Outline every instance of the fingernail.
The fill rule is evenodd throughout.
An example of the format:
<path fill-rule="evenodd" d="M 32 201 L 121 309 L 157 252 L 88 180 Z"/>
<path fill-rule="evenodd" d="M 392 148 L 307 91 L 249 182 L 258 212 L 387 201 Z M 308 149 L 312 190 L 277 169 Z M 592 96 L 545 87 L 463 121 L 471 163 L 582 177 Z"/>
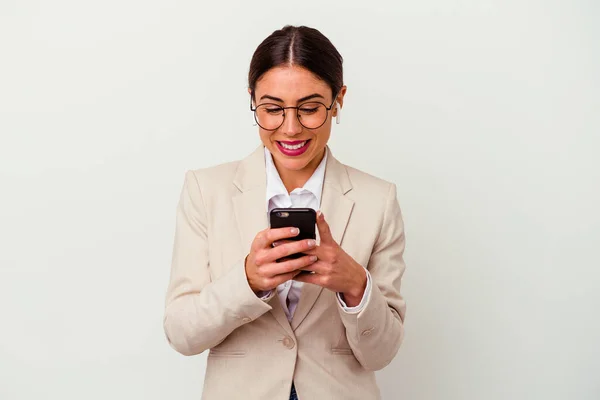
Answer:
<path fill-rule="evenodd" d="M 299 229 L 294 227 L 295 228 L 291 228 L 291 233 L 293 234 L 297 234 L 299 233 Z"/>
<path fill-rule="evenodd" d="M 311 248 L 315 246 L 316 244 L 315 240 L 309 240 L 307 243 L 310 248 L 311 246 Z"/>
<path fill-rule="evenodd" d="M 311 256 L 310 260 L 313 262 L 316 262 L 317 260 L 317 256 Z"/>

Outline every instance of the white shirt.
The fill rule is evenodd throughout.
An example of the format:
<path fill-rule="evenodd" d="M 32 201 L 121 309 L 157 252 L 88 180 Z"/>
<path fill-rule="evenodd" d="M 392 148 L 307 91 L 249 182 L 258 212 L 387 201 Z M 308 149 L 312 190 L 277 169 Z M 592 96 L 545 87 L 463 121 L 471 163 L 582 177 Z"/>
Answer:
<path fill-rule="evenodd" d="M 271 154 L 267 148 L 265 148 L 266 181 L 266 199 L 267 213 L 276 208 L 311 208 L 316 211 L 320 208 L 327 156 L 327 150 L 321 162 L 313 174 L 302 188 L 296 188 L 289 194 L 283 183 L 275 166 Z M 277 294 L 287 317 L 289 321 L 291 321 L 300 298 L 301 290 L 304 283 L 294 280 L 290 280 L 277 286 Z M 365 291 L 360 303 L 354 307 L 348 307 L 337 292 L 337 297 L 344 310 L 349 313 L 357 313 L 362 310 L 371 291 L 371 278 L 369 272 L 365 269 L 367 277 L 367 283 Z M 267 300 L 272 291 L 270 291 L 260 298 Z M 287 304 L 286 299 L 289 300 L 289 309 Z"/>

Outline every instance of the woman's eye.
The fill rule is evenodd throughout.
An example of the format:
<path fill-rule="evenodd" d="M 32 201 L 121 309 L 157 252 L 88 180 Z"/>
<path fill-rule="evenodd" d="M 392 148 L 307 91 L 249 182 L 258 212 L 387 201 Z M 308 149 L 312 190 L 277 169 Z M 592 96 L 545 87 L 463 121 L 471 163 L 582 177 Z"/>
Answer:
<path fill-rule="evenodd" d="M 265 111 L 270 114 L 277 114 L 281 113 L 281 108 L 267 108 Z"/>
<path fill-rule="evenodd" d="M 318 108 L 301 108 L 300 111 L 301 113 L 306 114 L 310 114 L 316 112 Z"/>

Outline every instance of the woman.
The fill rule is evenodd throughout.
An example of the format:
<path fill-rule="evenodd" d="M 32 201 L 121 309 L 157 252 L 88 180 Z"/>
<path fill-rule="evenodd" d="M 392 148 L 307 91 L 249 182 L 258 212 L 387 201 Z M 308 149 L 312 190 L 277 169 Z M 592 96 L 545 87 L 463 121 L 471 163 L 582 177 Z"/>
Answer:
<path fill-rule="evenodd" d="M 327 146 L 333 118 L 338 122 L 346 91 L 342 78 L 342 57 L 328 39 L 314 28 L 286 26 L 267 37 L 254 52 L 249 71 L 249 94 L 262 145 L 245 159 L 205 169 L 187 172 L 177 212 L 177 222 L 170 283 L 167 293 L 164 327 L 170 345 L 183 355 L 196 355 L 210 348 L 203 392 L 203 399 L 355 399 L 366 400 L 380 397 L 374 373 L 388 364 L 396 354 L 402 341 L 405 303 L 400 294 L 400 283 L 405 267 L 403 255 L 405 241 L 402 219 L 394 185 L 342 164 L 334 158 Z M 277 207 L 310 207 L 319 211 L 317 219 L 318 241 L 290 241 L 298 232 L 291 228 L 268 229 L 267 212 Z M 277 263 L 279 258 L 300 252 L 306 256 Z M 306 269 L 313 274 L 298 274 Z"/>

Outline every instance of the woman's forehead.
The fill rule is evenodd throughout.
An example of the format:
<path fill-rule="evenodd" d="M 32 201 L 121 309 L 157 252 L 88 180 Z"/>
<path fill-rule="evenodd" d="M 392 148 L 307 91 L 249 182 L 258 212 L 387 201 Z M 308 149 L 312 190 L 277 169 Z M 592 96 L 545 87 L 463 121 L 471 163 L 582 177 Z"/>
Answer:
<path fill-rule="evenodd" d="M 294 101 L 298 99 L 314 93 L 320 93 L 325 99 L 328 95 L 330 89 L 327 83 L 319 78 L 313 73 L 304 68 L 296 66 L 282 66 L 269 69 L 256 83 L 255 94 L 259 97 L 266 94 L 283 99 L 285 101 Z"/>

